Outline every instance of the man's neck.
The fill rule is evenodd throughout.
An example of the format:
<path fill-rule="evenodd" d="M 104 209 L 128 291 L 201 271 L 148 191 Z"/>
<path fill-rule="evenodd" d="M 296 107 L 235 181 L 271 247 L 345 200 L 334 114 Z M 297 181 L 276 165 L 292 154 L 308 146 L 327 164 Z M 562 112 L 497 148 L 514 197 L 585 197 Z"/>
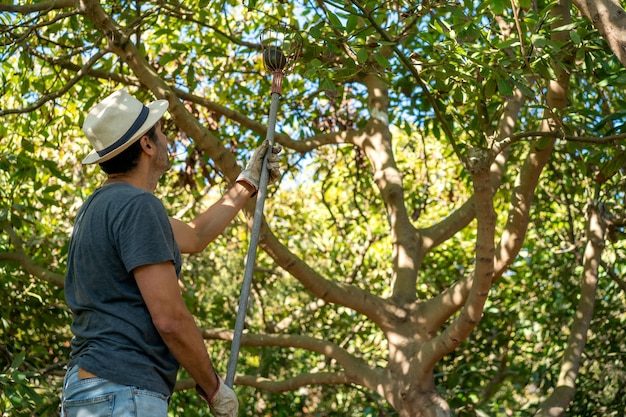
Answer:
<path fill-rule="evenodd" d="M 164 172 L 162 169 L 157 169 L 151 159 L 144 153 L 134 168 L 130 171 L 123 173 L 108 174 L 105 185 L 120 182 L 124 182 L 145 190 L 153 194 L 158 184 L 160 178 Z"/>
<path fill-rule="evenodd" d="M 104 186 L 117 183 L 126 183 L 131 185 L 135 187 L 143 189 L 152 193 L 156 190 L 156 184 L 151 184 L 155 181 L 149 181 L 146 176 L 139 175 L 133 172 L 134 173 L 112 174 L 108 174 Z"/>

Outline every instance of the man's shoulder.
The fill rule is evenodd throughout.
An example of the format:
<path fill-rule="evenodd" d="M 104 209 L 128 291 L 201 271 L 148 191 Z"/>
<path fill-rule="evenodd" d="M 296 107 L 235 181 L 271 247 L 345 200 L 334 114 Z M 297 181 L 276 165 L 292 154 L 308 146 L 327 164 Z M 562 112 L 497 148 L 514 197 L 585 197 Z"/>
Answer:
<path fill-rule="evenodd" d="M 144 212 L 149 209 L 157 213 L 162 212 L 166 213 L 165 208 L 160 200 L 150 192 L 125 183 L 115 183 L 103 187 L 99 189 L 92 195 L 92 199 L 99 208 L 109 213 L 115 213 L 114 216 L 121 215 L 128 212 Z"/>

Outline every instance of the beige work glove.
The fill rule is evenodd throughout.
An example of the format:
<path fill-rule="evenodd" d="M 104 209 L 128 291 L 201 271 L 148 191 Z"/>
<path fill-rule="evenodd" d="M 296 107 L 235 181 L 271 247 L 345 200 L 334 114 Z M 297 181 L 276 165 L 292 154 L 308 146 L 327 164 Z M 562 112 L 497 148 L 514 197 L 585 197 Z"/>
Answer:
<path fill-rule="evenodd" d="M 196 386 L 196 390 L 201 397 L 208 403 L 212 414 L 216 417 L 238 417 L 238 401 L 235 393 L 231 388 L 227 386 L 221 378 L 217 375 L 218 383 L 218 387 L 213 395 L 209 398 L 205 391 L 198 385 Z"/>
<path fill-rule="evenodd" d="M 244 182 L 254 187 L 255 191 L 253 195 L 258 191 L 264 155 L 266 154 L 270 145 L 269 140 L 265 140 L 260 147 L 256 149 L 245 168 L 236 179 L 237 182 Z M 268 156 L 267 170 L 269 171 L 268 184 L 276 183 L 281 175 L 278 155 L 283 148 L 279 145 L 274 145 Z"/>

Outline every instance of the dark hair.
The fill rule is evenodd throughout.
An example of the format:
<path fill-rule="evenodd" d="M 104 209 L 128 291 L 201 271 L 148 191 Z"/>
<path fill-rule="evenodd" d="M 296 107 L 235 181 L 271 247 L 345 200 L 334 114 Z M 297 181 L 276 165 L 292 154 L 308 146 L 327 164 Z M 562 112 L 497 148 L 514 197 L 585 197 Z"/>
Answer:
<path fill-rule="evenodd" d="M 101 169 L 107 174 L 123 174 L 132 171 L 137 166 L 142 150 L 140 140 L 136 140 L 135 142 L 122 152 L 111 159 L 100 163 Z M 156 123 L 151 129 L 142 136 L 147 136 L 155 145 L 157 140 L 156 135 Z"/>

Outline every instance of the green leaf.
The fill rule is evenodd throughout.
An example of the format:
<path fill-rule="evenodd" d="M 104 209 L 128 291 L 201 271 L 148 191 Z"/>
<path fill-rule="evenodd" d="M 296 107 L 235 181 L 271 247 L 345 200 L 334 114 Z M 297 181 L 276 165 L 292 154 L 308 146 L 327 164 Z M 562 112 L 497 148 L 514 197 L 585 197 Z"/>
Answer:
<path fill-rule="evenodd" d="M 390 62 L 388 61 L 386 57 L 381 54 L 375 51 L 374 56 L 379 65 L 383 67 L 385 69 L 389 69 L 391 66 Z"/>
<path fill-rule="evenodd" d="M 535 97 L 536 93 L 532 90 L 525 84 L 513 78 L 511 80 L 516 87 L 519 88 L 522 93 L 523 94 L 527 97 Z"/>
<path fill-rule="evenodd" d="M 35 150 L 34 144 L 29 140 L 25 138 L 22 138 L 21 143 L 21 147 L 26 151 L 30 153 L 33 153 Z"/>
<path fill-rule="evenodd" d="M 322 35 L 322 31 L 321 30 L 322 25 L 321 23 L 311 27 L 308 32 L 309 35 L 314 39 L 320 39 Z"/>
<path fill-rule="evenodd" d="M 366 62 L 369 56 L 369 54 L 367 48 L 362 48 L 358 50 L 357 55 L 357 61 L 362 64 Z"/>
<path fill-rule="evenodd" d="M 496 90 L 497 84 L 496 80 L 490 78 L 486 81 L 484 89 L 484 94 L 486 98 L 490 98 L 495 94 Z"/>
<path fill-rule="evenodd" d="M 330 21 L 333 28 L 336 29 L 342 29 L 344 28 L 343 25 L 337 15 L 329 11 L 327 11 L 327 15 Z"/>
<path fill-rule="evenodd" d="M 166 66 L 169 63 L 175 60 L 178 56 L 178 54 L 170 52 L 171 53 L 166 53 L 161 56 L 159 60 L 159 64 L 162 66 Z"/>
<path fill-rule="evenodd" d="M 501 95 L 506 97 L 511 96 L 512 96 L 513 92 L 513 90 L 511 86 L 508 81 L 502 78 L 498 78 L 497 81 L 498 90 L 500 94 Z"/>
<path fill-rule="evenodd" d="M 619 155 L 608 160 L 604 165 L 601 170 L 605 177 L 608 178 L 612 177 L 615 173 L 622 169 L 626 163 L 626 154 L 623 153 Z"/>
<path fill-rule="evenodd" d="M 579 25 L 578 23 L 572 23 L 570 24 L 562 25 L 555 28 L 551 29 L 552 32 L 569 31 L 575 31 Z"/>
<path fill-rule="evenodd" d="M 46 194 L 50 194 L 55 192 L 61 189 L 61 185 L 57 184 L 54 185 L 48 186 L 42 191 L 42 192 Z"/>
<path fill-rule="evenodd" d="M 345 28 L 347 33 L 352 33 L 355 29 L 357 26 L 359 18 L 358 16 L 352 14 L 350 15 L 349 15 L 347 20 L 346 23 L 346 28 Z"/>
<path fill-rule="evenodd" d="M 626 110 L 619 110 L 612 113 L 605 117 L 599 122 L 595 125 L 594 130 L 599 131 L 600 131 L 606 127 L 606 125 L 615 121 L 622 121 L 626 120 Z"/>
<path fill-rule="evenodd" d="M 331 80 L 326 78 L 327 79 L 323 79 L 321 85 L 321 89 L 330 92 L 335 92 L 336 90 L 336 88 L 334 84 Z"/>
<path fill-rule="evenodd" d="M 17 369 L 23 363 L 25 359 L 26 353 L 25 351 L 21 351 L 14 357 L 12 362 L 11 364 L 11 368 L 13 369 Z"/>
<path fill-rule="evenodd" d="M 504 1 L 502 0 L 493 0 L 489 2 L 489 5 L 494 15 L 499 15 L 503 14 L 504 10 Z"/>

